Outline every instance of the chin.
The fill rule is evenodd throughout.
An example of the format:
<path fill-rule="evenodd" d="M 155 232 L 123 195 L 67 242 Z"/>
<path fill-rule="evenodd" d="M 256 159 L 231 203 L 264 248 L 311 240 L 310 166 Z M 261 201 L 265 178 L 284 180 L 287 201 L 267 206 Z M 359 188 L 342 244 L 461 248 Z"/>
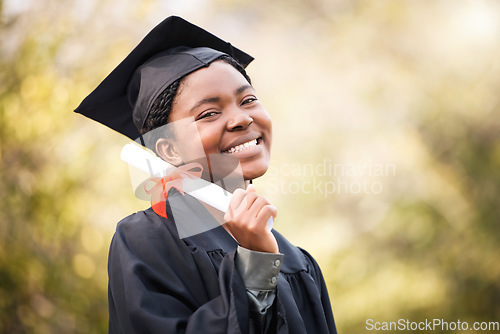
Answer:
<path fill-rule="evenodd" d="M 257 178 L 265 174 L 270 164 L 266 163 L 264 164 L 255 165 L 249 166 L 242 166 L 242 170 L 243 176 L 245 180 L 252 180 Z"/>

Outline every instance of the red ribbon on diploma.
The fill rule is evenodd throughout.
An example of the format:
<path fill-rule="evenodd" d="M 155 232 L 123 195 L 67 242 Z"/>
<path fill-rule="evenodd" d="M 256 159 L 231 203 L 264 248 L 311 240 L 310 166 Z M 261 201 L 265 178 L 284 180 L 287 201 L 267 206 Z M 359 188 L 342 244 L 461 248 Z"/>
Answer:
<path fill-rule="evenodd" d="M 147 194 L 151 196 L 151 205 L 155 213 L 163 217 L 167 218 L 166 207 L 166 202 L 169 190 L 173 188 L 177 189 L 184 196 L 184 192 L 182 188 L 182 180 L 186 178 L 195 179 L 201 177 L 203 169 L 201 164 L 197 163 L 190 163 L 176 168 L 169 174 L 163 177 L 156 177 L 149 179 L 155 183 L 150 189 L 146 189 L 146 185 L 144 185 L 144 189 Z"/>

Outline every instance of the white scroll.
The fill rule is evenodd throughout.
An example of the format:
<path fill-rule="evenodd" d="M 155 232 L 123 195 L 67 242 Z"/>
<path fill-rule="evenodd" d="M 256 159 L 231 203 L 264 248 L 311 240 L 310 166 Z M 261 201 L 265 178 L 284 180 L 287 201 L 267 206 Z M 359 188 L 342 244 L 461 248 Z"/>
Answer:
<path fill-rule="evenodd" d="M 128 143 L 123 148 L 121 152 L 121 159 L 130 165 L 146 173 L 152 177 L 163 177 L 169 173 L 169 169 L 173 170 L 175 167 L 138 145 L 133 143 Z M 216 184 L 209 182 L 201 178 L 191 179 L 185 177 L 182 181 L 183 191 L 195 198 L 225 213 L 228 209 L 232 194 Z M 139 199 L 147 196 L 144 192 L 144 187 L 138 186 L 135 190 L 136 195 Z M 272 217 L 267 222 L 269 231 L 272 229 L 273 221 Z"/>

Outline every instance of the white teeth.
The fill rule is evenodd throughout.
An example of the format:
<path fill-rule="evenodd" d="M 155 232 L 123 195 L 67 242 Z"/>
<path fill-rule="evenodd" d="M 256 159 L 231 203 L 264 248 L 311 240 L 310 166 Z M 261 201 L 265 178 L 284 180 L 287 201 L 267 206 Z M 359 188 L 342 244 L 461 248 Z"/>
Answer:
<path fill-rule="evenodd" d="M 239 145 L 231 148 L 224 152 L 231 153 L 235 153 L 243 150 L 249 148 L 253 147 L 257 145 L 257 139 L 255 139 L 250 141 Z"/>

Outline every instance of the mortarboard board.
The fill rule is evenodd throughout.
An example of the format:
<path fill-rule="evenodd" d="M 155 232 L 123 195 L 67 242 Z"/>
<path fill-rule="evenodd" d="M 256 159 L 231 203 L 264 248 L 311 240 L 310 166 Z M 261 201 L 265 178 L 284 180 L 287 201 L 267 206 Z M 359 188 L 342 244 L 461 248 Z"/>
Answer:
<path fill-rule="evenodd" d="M 151 31 L 138 45 L 101 83 L 92 93 L 85 98 L 75 111 L 107 126 L 133 139 L 140 136 L 139 131 L 147 117 L 152 103 L 161 92 L 176 80 L 196 70 L 206 66 L 225 53 L 232 57 L 245 67 L 253 60 L 251 56 L 233 46 L 201 28 L 186 21 L 179 17 L 171 16 L 164 20 Z"/>

